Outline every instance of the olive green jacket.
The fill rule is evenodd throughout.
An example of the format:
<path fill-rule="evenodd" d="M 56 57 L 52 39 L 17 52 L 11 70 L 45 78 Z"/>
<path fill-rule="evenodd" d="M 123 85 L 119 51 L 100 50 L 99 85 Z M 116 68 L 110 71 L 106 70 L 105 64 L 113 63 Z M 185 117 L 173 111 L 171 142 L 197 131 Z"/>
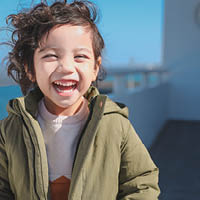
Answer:
<path fill-rule="evenodd" d="M 156 200 L 159 194 L 158 179 L 158 170 L 151 159 L 148 152 L 135 132 L 128 119 L 128 111 L 125 106 L 112 102 L 108 97 L 98 94 L 93 87 L 86 97 L 89 101 L 90 114 L 81 136 L 78 146 L 73 167 L 72 176 L 68 200 L 114 200 L 118 199 L 123 200 Z M 38 101 L 43 97 L 39 89 L 33 91 L 25 97 L 18 98 L 10 101 L 7 108 L 9 114 L 8 117 L 0 122 L 0 200 L 50 200 L 47 156 L 43 137 L 37 118 Z"/>

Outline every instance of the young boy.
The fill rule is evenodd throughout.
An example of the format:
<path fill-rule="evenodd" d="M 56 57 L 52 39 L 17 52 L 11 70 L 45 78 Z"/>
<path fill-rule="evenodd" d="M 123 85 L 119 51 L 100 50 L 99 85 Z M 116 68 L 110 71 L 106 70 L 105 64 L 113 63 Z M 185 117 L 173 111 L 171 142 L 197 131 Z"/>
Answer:
<path fill-rule="evenodd" d="M 158 179 L 158 170 L 151 159 L 146 149 L 138 137 L 127 118 L 127 108 L 121 104 L 114 103 L 106 96 L 100 95 L 92 83 L 96 81 L 98 73 L 101 68 L 101 53 L 104 46 L 104 42 L 95 24 L 96 11 L 92 3 L 83 1 L 76 1 L 70 4 L 63 2 L 56 2 L 49 6 L 43 3 L 39 4 L 29 11 L 19 13 L 8 17 L 14 29 L 12 37 L 13 48 L 9 55 L 8 73 L 18 82 L 25 96 L 10 101 L 7 108 L 8 112 L 8 117 L 0 122 L 0 200 L 12 199 L 19 200 L 25 199 L 80 200 L 104 200 L 127 199 L 156 200 L 159 194 Z"/>

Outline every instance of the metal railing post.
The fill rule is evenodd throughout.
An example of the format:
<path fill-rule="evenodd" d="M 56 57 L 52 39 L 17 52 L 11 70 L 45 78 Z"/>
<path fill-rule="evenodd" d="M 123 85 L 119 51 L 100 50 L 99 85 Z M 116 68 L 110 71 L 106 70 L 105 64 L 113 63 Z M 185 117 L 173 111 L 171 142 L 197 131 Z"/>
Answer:
<path fill-rule="evenodd" d="M 127 80 L 125 76 L 123 75 L 118 75 L 118 74 L 114 76 L 113 87 L 113 93 L 117 95 L 122 94 L 125 92 L 126 92 L 127 88 Z"/>

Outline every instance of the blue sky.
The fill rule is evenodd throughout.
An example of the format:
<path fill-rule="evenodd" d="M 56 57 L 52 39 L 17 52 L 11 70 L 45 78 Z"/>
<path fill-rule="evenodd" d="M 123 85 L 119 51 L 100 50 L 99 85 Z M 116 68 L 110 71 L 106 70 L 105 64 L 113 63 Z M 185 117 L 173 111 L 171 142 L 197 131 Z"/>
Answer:
<path fill-rule="evenodd" d="M 114 0 L 103 1 L 101 0 L 97 0 L 97 5 L 100 7 L 102 15 L 100 24 L 100 28 L 106 42 L 107 47 L 106 52 L 107 53 L 106 58 L 108 58 L 111 63 L 124 63 L 128 62 L 130 58 L 133 58 L 136 63 L 161 63 L 162 36 L 163 10 L 163 0 L 128 0 L 124 1 Z"/>
<path fill-rule="evenodd" d="M 96 3 L 100 10 L 101 15 L 100 22 L 98 25 L 106 43 L 106 47 L 104 57 L 104 61 L 106 65 L 124 64 L 128 63 L 131 58 L 136 63 L 161 63 L 162 36 L 163 10 L 163 0 L 128 0 L 124 1 L 114 0 L 91 0 Z M 7 15 L 12 13 L 16 13 L 16 10 L 21 10 L 21 5 L 25 7 L 30 4 L 30 0 L 5 0 L 1 2 L 0 13 L 0 26 L 5 25 L 5 19 Z M 0 51 L 0 55 L 5 54 L 6 51 L 1 47 Z"/>

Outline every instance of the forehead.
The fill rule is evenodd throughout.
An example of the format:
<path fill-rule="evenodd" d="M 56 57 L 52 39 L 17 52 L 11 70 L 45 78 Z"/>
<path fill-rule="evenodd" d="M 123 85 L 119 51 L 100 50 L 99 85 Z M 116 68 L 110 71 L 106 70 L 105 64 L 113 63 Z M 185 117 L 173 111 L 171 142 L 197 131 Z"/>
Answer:
<path fill-rule="evenodd" d="M 68 24 L 63 24 L 65 25 L 57 25 L 52 28 L 49 32 L 44 35 L 40 42 L 39 46 L 41 47 L 45 45 L 53 43 L 57 43 L 62 44 L 62 43 L 66 45 L 66 43 L 71 44 L 79 44 L 79 43 L 87 45 L 92 45 L 92 33 L 91 29 L 87 26 L 76 26 Z"/>

